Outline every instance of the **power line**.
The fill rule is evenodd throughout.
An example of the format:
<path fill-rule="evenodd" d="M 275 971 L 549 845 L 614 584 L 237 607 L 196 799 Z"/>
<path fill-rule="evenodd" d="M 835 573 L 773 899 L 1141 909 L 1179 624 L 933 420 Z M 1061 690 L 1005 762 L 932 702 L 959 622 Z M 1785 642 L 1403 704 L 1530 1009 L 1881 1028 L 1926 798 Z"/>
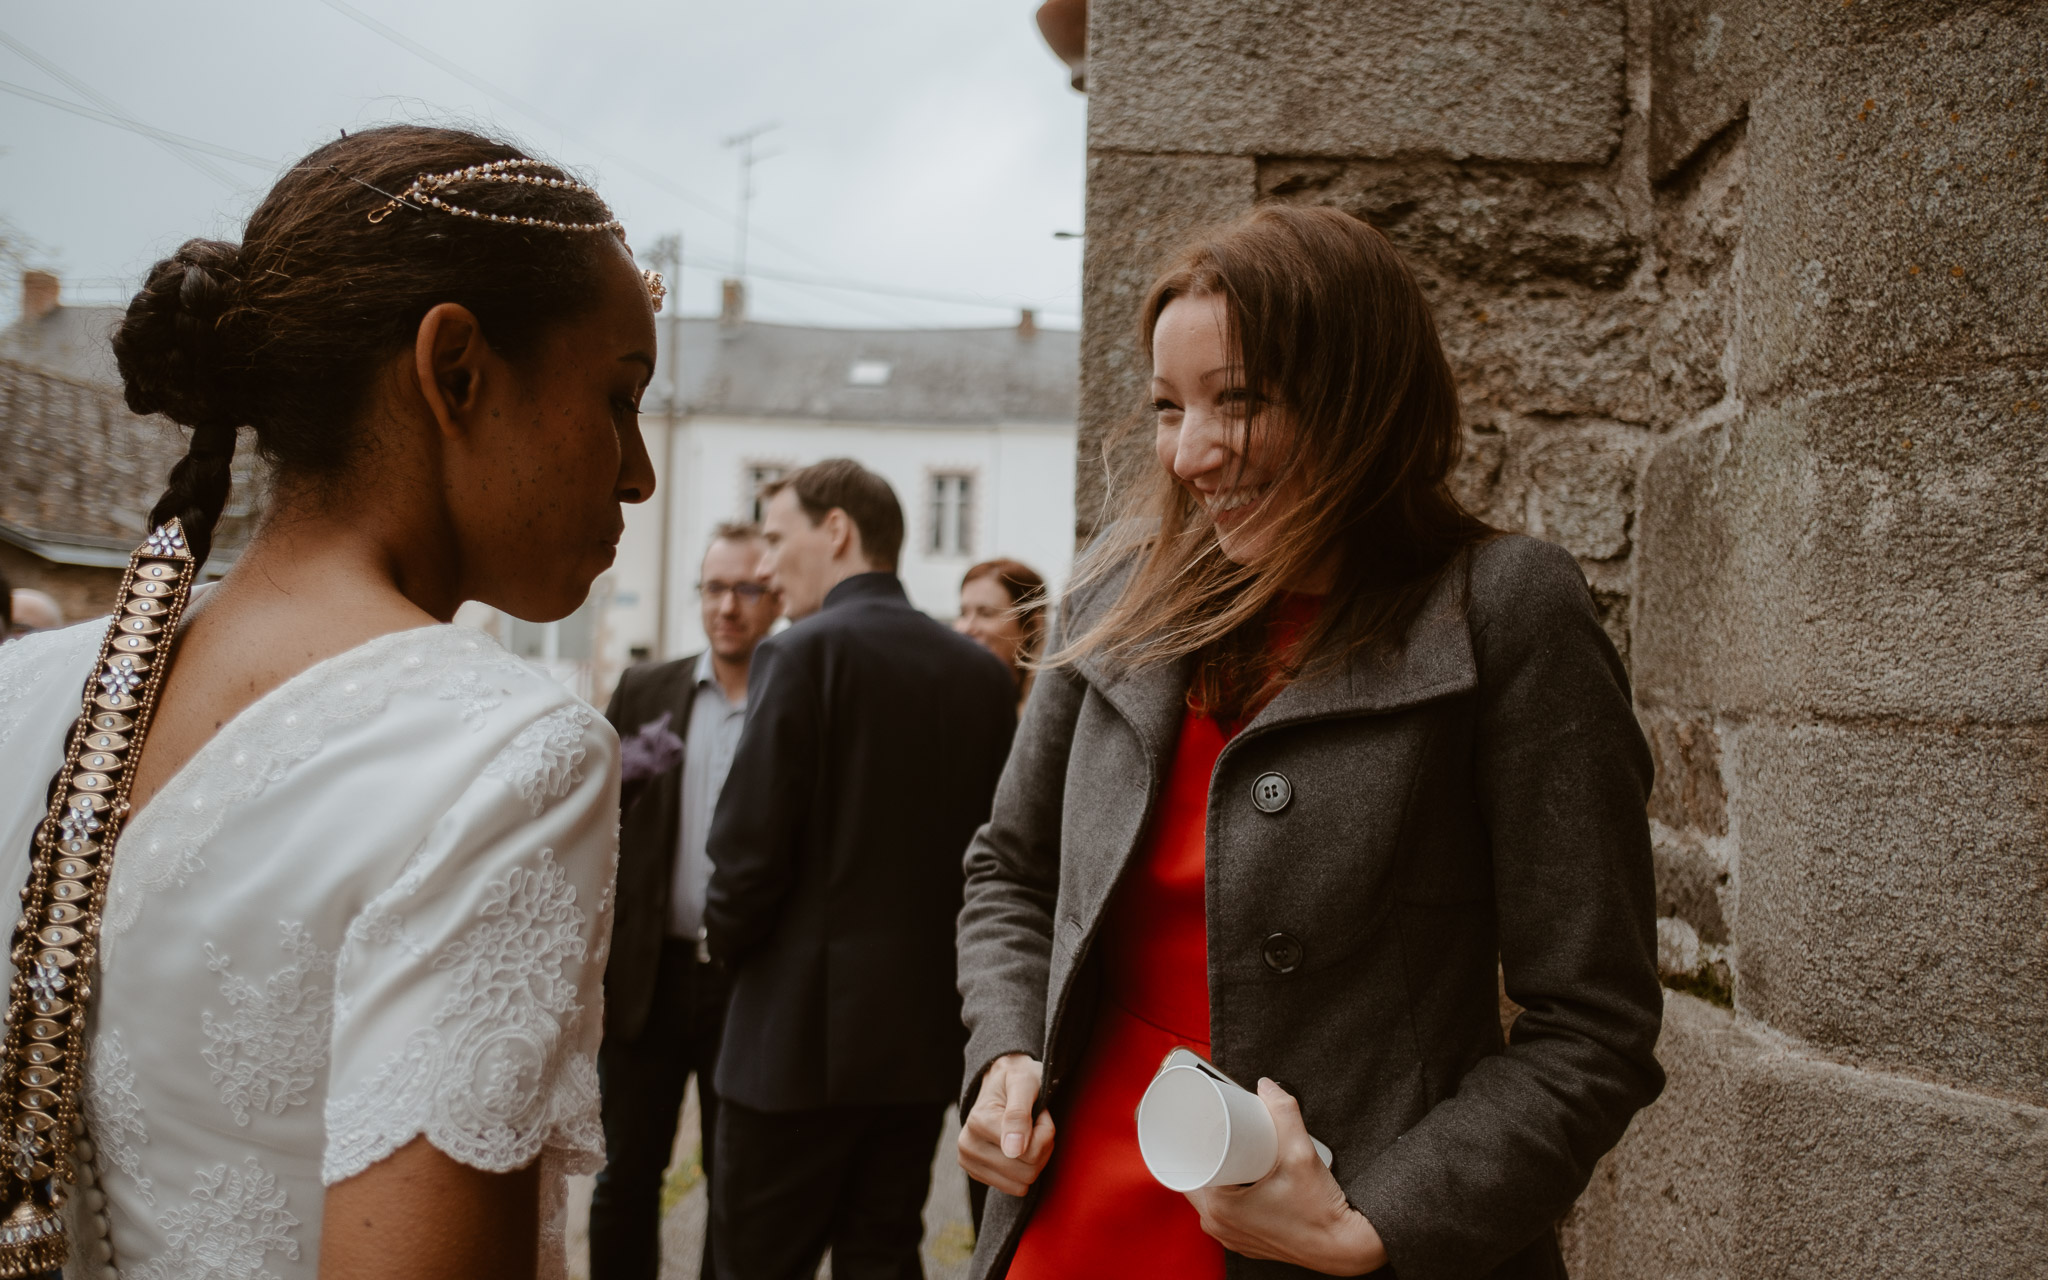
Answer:
<path fill-rule="evenodd" d="M 790 273 L 777 273 L 763 278 L 809 293 L 820 300 L 908 329 L 927 328 L 912 317 L 850 299 L 832 297 L 834 293 L 864 294 L 870 292 Z M 100 277 L 65 280 L 66 292 L 119 294 L 124 297 L 136 287 L 137 281 L 122 277 Z M 904 290 L 892 295 L 913 300 L 1005 311 L 1015 310 L 1010 304 L 1002 302 L 970 302 L 942 295 L 930 295 Z M 731 275 L 730 263 L 691 256 L 679 260 L 679 268 L 721 277 Z"/>
<path fill-rule="evenodd" d="M 164 138 L 152 136 L 157 132 L 141 122 L 114 102 L 63 70 L 3 30 L 0 30 L 0 42 L 107 113 L 154 140 L 171 155 L 209 177 L 230 191 L 239 190 L 241 185 L 219 167 Z"/>
<path fill-rule="evenodd" d="M 38 102 L 75 115 L 126 130 L 168 145 L 272 171 L 278 167 L 277 162 L 187 136 L 156 128 L 141 122 L 72 102 L 9 82 L 0 81 L 0 91 Z"/>
<path fill-rule="evenodd" d="M 620 153 L 549 112 L 478 75 L 344 0 L 319 0 L 323 4 L 494 99 L 579 142 L 647 182 L 720 219 L 733 219 L 733 212 Z M 741 272 L 789 283 L 991 308 L 1008 308 L 1019 304 L 982 299 L 919 293 L 871 283 L 780 274 L 749 267 L 741 259 Z M 756 229 L 743 234 L 815 265 L 828 266 L 809 253 Z"/>
<path fill-rule="evenodd" d="M 618 153 L 557 117 L 440 54 L 344 0 L 320 0 L 324 4 L 376 34 L 492 98 L 589 147 L 647 181 L 721 219 L 732 217 L 730 211 Z"/>
<path fill-rule="evenodd" d="M 203 154 L 275 173 L 281 162 L 153 126 L 137 119 L 1 31 L 0 41 L 105 109 L 99 110 L 1 80 L 0 90 L 145 137 L 232 189 L 241 189 L 229 175 L 198 157 Z M 748 275 L 813 291 L 829 290 L 991 310 L 1014 310 L 1023 303 L 1000 298 L 904 288 L 841 277 L 821 276 L 749 267 Z M 572 136 L 581 136 L 488 82 L 448 63 L 443 69 Z M 440 66 L 445 61 L 340 0 L 321 0 Z M 696 254 L 683 262 L 683 266 L 730 275 L 736 271 L 733 263 Z M 648 179 L 687 195 L 654 174 Z M 699 204 L 725 216 L 723 212 L 690 195 Z M 879 316 L 872 308 L 854 308 Z M 899 316 L 897 323 L 910 323 Z"/>
<path fill-rule="evenodd" d="M 815 300 L 871 318 L 883 320 L 890 328 L 928 333 L 943 338 L 952 338 L 958 350 L 984 353 L 985 349 L 967 341 L 965 335 L 975 330 L 955 330 L 920 322 L 893 309 L 860 299 L 837 296 L 825 289 L 798 277 L 771 282 L 799 290 Z M 700 261 L 684 260 L 684 268 L 720 275 L 725 273 Z M 1009 328 L 1005 325 L 993 328 Z"/>
<path fill-rule="evenodd" d="M 783 288 L 795 290 L 809 297 L 813 306 L 823 305 L 836 311 L 857 315 L 870 322 L 879 319 L 892 328 L 915 328 L 903 316 L 890 309 L 878 306 L 858 296 L 853 297 L 835 296 L 808 286 L 775 284 L 769 287 L 778 289 Z M 750 310 L 754 304 L 750 298 Z"/>
<path fill-rule="evenodd" d="M 575 140 L 652 185 L 723 221 L 734 218 L 733 211 L 679 184 L 665 174 L 616 151 L 598 139 L 477 74 L 343 0 L 319 0 L 323 4 L 410 53 L 502 103 Z M 820 266 L 825 265 L 806 251 L 762 232 L 753 232 L 755 238 L 791 256 Z"/>
<path fill-rule="evenodd" d="M 864 282 L 750 268 L 750 276 L 813 290 L 824 289 L 991 310 L 1014 311 L 1023 305 L 1013 300 L 875 285 Z M 702 255 L 691 255 L 682 260 L 685 267 L 724 276 L 734 275 L 730 261 Z M 1048 300 L 1035 300 L 1031 309 L 1042 309 Z"/>
<path fill-rule="evenodd" d="M 994 309 L 1015 309 L 1021 304 L 1010 300 L 960 294 L 915 290 L 844 279 L 806 276 L 753 268 L 752 275 L 793 284 L 874 294 L 915 300 Z"/>

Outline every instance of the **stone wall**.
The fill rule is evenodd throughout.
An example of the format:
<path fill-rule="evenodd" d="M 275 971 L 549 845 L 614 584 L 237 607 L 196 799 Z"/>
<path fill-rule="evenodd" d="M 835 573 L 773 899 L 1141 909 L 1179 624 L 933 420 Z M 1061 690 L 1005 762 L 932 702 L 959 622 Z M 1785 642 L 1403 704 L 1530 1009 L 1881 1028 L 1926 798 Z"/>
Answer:
<path fill-rule="evenodd" d="M 2048 1275 L 2048 472 L 2048 5 L 1938 0 L 1093 0 L 1088 57 L 1090 132 L 1079 521 L 1092 532 L 1146 453 L 1134 318 L 1149 277 L 1182 235 L 1268 200 L 1335 204 L 1371 221 L 1404 250 L 1428 287 L 1463 388 L 1469 447 L 1457 481 L 1467 501 L 1494 523 L 1551 538 L 1576 553 L 1629 663 L 1660 773 L 1653 799 L 1671 1086 L 1598 1173 L 1564 1232 L 1578 1277 Z"/>

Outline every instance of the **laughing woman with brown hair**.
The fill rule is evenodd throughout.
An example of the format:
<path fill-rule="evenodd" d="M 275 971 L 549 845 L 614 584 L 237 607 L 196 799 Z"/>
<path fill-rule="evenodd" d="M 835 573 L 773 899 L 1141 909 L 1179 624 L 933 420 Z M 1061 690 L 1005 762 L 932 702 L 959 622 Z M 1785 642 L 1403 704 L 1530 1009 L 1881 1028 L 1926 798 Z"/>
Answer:
<path fill-rule="evenodd" d="M 1645 804 L 1651 769 L 1623 672 L 1574 560 L 1554 545 L 1495 532 L 1461 508 L 1446 486 L 1460 443 L 1456 389 L 1420 286 L 1380 234 L 1339 212 L 1271 207 L 1199 240 L 1155 284 L 1142 315 L 1160 463 L 1145 505 L 1117 524 L 1066 602 L 1054 651 L 1035 688 L 989 823 L 970 846 L 959 964 L 970 1036 L 961 1163 L 992 1188 L 973 1273 L 1027 1278 L 1354 1275 L 1391 1265 L 1403 1279 L 1562 1276 L 1554 1228 L 1634 1113 L 1660 1091 L 1652 878 Z M 1151 1180 L 1139 1152 L 1132 1112 L 1165 1053 L 1179 1045 L 1258 1088 L 1279 1133 L 1279 1164 L 1258 1182 L 1179 1194 Z M 1495 975 L 1523 1011 L 1503 1038 Z M 1308 1135 L 1334 1150 L 1326 1169 Z"/>

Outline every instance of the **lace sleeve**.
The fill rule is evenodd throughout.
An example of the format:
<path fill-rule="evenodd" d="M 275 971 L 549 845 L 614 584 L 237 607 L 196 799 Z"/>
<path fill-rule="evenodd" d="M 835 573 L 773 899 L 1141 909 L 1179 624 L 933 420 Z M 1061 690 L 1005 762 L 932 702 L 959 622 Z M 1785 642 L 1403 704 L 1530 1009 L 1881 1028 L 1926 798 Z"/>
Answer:
<path fill-rule="evenodd" d="M 595 1060 L 602 1023 L 602 986 L 617 849 L 617 749 L 615 735 L 590 707 L 572 702 L 528 723 L 500 752 L 407 862 L 397 879 L 354 918 L 337 963 L 323 1179 L 329 1185 L 353 1176 L 419 1136 L 463 1164 L 494 1172 L 519 1168 L 542 1156 L 549 1171 L 591 1172 L 604 1161 Z"/>

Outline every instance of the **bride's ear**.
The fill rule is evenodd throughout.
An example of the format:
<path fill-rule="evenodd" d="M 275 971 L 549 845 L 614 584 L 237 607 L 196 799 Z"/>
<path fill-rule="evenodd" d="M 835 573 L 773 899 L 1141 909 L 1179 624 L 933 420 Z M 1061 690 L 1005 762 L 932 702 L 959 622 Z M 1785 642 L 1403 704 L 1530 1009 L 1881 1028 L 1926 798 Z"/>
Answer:
<path fill-rule="evenodd" d="M 420 391 L 442 434 L 451 437 L 467 435 L 479 405 L 491 352 L 476 317 L 468 308 L 452 303 L 437 304 L 423 317 L 417 330 L 414 354 L 415 371 Z"/>

